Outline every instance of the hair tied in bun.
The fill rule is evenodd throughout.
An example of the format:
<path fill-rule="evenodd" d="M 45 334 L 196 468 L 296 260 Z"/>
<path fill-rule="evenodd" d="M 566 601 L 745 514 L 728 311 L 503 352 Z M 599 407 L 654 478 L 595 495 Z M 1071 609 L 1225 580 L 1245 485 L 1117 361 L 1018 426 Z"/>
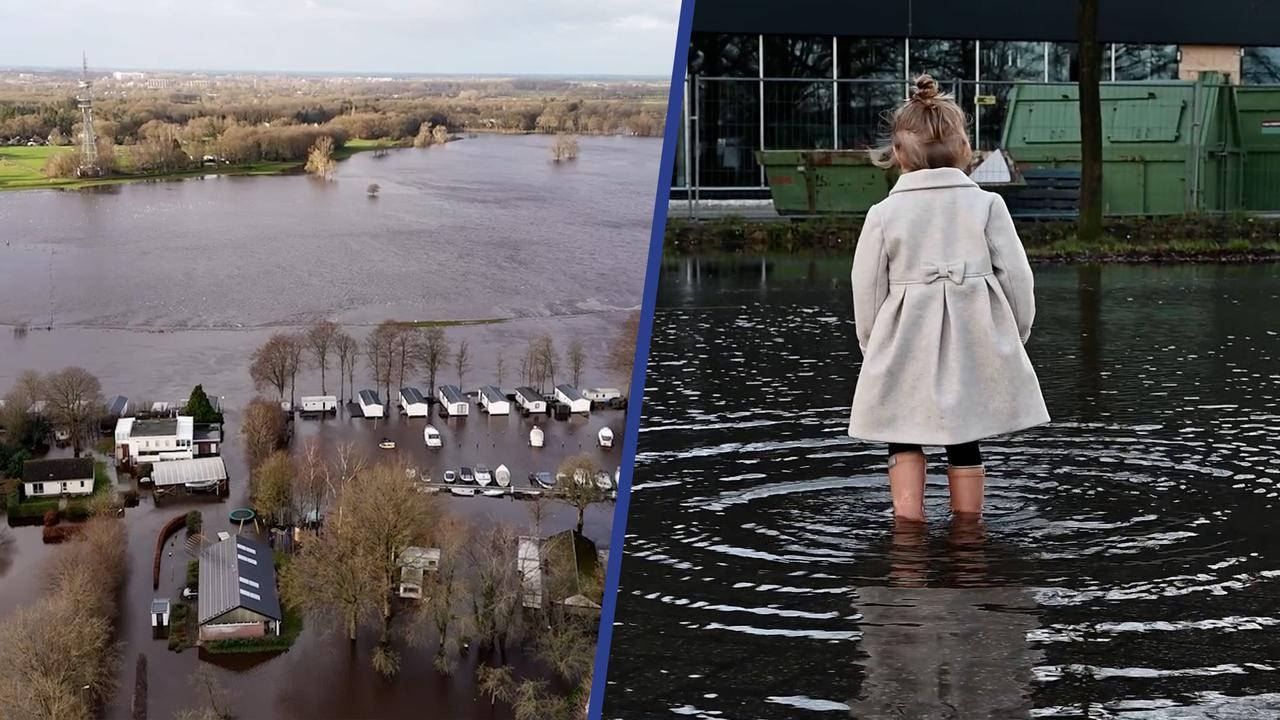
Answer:
<path fill-rule="evenodd" d="M 933 100 L 939 95 L 939 89 L 937 81 L 930 74 L 923 74 L 916 79 L 916 89 L 911 98 L 920 102 L 931 105 Z"/>

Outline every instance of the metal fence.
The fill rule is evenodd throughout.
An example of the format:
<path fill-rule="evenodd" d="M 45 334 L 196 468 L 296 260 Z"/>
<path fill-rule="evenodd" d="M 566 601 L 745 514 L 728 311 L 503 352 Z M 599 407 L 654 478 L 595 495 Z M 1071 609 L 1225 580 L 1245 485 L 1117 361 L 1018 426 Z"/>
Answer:
<path fill-rule="evenodd" d="M 1222 86 L 1171 81 L 1103 83 L 1104 181 L 1115 214 L 1163 214 L 1177 211 L 1280 211 L 1280 87 Z M 685 87 L 685 105 L 673 185 L 694 201 L 720 193 L 748 192 L 766 198 L 766 173 L 756 159 L 757 150 L 859 150 L 879 145 L 887 129 L 887 115 L 910 91 L 902 80 L 689 77 Z M 1078 164 L 1079 126 L 1075 82 L 979 81 L 939 79 L 968 115 L 968 131 L 975 150 L 1006 149 L 1017 161 L 1058 168 Z"/>

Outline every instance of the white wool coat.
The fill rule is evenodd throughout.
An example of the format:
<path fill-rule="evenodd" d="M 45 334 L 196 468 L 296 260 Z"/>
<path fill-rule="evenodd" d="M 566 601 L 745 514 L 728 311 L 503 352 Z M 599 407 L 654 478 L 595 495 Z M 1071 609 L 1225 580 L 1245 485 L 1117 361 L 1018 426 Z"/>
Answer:
<path fill-rule="evenodd" d="M 851 276 L 857 337 L 864 357 L 855 392 L 848 431 L 851 436 L 870 441 L 939 445 L 958 444 L 1004 434 L 1050 421 L 1034 369 L 1024 349 L 1035 313 L 1032 270 L 1002 197 L 983 190 L 958 168 L 921 169 L 902 174 L 887 198 L 869 209 L 855 252 Z"/>

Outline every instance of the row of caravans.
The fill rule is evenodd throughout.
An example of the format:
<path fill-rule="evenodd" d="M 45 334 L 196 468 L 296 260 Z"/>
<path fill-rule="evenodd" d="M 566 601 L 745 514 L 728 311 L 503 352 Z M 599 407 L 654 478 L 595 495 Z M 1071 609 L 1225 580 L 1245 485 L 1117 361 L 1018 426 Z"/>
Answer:
<path fill-rule="evenodd" d="M 566 383 L 555 386 L 554 399 L 572 413 L 589 413 L 593 402 L 608 402 L 621 396 L 620 391 L 610 388 L 598 388 L 582 390 Z M 445 416 L 465 416 L 469 414 L 471 405 L 468 397 L 457 385 L 443 385 L 438 388 L 436 397 Z M 409 417 L 428 417 L 430 413 L 430 401 L 417 387 L 408 386 L 399 389 L 399 403 L 402 413 Z M 508 415 L 512 409 L 511 401 L 497 386 L 487 385 L 479 388 L 478 395 L 480 408 L 489 415 Z M 528 414 L 545 414 L 548 410 L 547 398 L 533 388 L 522 386 L 516 388 L 514 396 L 519 407 Z M 364 418 L 382 418 L 386 416 L 386 408 L 376 391 L 365 389 L 357 392 L 356 399 Z M 337 396 L 302 396 L 300 408 L 303 414 L 325 414 L 337 412 L 338 402 Z"/>

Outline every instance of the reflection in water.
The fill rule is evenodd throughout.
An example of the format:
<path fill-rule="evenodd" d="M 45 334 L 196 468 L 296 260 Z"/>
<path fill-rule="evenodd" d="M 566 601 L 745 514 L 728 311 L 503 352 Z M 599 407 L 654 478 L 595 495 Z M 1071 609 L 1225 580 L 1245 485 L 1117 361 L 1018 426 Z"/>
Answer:
<path fill-rule="evenodd" d="M 1041 655 L 1028 644 L 1027 634 L 1038 626 L 1034 600 L 1024 588 L 988 584 L 985 529 L 981 523 L 953 522 L 939 552 L 932 548 L 928 528 L 920 523 L 900 523 L 894 528 L 887 555 L 891 564 L 887 586 L 866 585 L 857 591 L 862 633 L 860 648 L 867 656 L 860 697 L 848 704 L 853 718 L 1025 718 L 1031 707 L 1032 670 Z M 944 566 L 935 583 L 929 583 L 932 566 Z"/>
<path fill-rule="evenodd" d="M 15 552 L 15 542 L 7 527 L 0 527 L 0 579 L 3 579 L 12 566 Z"/>
<path fill-rule="evenodd" d="M 859 360 L 850 315 L 848 259 L 757 258 L 671 261 L 663 274 L 655 320 L 604 716 L 628 720 L 658 716 L 808 718 L 851 713 L 855 705 L 917 697 L 892 683 L 927 684 L 926 702 L 982 697 L 1006 717 L 1280 717 L 1280 617 L 1273 600 L 1280 592 L 1275 515 L 1280 506 L 1280 328 L 1273 313 L 1280 302 L 1280 265 L 1048 267 L 1037 270 L 1038 320 L 1029 347 L 1054 423 L 985 444 L 987 506 L 982 527 L 949 527 L 943 461 L 935 448 L 925 500 L 931 528 L 924 537 L 893 529 L 882 446 L 850 440 L 843 434 Z M 928 627 L 959 632 L 939 657 L 921 657 L 914 676 L 893 669 L 901 633 L 925 633 Z M 970 640 L 981 655 L 972 684 L 948 658 Z M 935 688 L 945 662 L 950 691 Z"/>

